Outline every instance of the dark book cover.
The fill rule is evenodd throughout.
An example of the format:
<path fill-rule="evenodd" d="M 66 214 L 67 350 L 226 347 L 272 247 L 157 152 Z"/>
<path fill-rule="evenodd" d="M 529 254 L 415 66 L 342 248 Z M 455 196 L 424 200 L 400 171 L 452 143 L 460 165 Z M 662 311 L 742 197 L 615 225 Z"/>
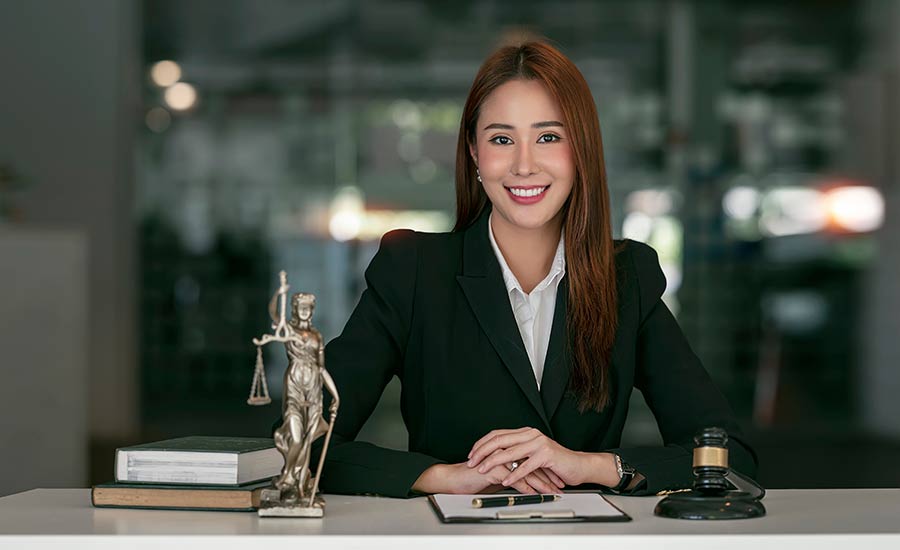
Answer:
<path fill-rule="evenodd" d="M 259 495 L 262 490 L 271 486 L 270 480 L 236 486 L 158 484 L 150 485 L 145 484 L 108 482 L 94 486 L 91 492 L 91 504 L 96 507 L 152 509 L 224 511 L 253 511 L 259 507 Z"/>
<path fill-rule="evenodd" d="M 269 438 L 230 437 L 221 436 L 188 436 L 124 447 L 117 449 L 119 451 L 163 451 L 198 452 L 243 453 L 267 449 L 274 447 L 274 440 Z"/>

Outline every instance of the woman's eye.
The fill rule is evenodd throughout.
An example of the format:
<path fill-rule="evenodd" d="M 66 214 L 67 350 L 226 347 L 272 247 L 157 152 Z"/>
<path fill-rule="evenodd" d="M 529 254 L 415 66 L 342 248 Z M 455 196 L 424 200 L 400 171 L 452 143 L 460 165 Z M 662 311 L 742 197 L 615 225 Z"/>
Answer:
<path fill-rule="evenodd" d="M 501 145 L 508 145 L 512 143 L 511 139 L 505 136 L 497 136 L 489 140 L 492 142 Z"/>
<path fill-rule="evenodd" d="M 552 134 L 545 134 L 540 136 L 538 140 L 539 143 L 550 143 L 558 141 L 561 139 L 559 136 Z"/>

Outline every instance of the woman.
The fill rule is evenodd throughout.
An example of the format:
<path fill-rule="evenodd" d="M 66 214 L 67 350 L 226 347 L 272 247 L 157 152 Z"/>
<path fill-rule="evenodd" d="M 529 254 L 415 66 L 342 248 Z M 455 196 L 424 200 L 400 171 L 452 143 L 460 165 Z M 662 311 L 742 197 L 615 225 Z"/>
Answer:
<path fill-rule="evenodd" d="M 540 41 L 501 48 L 486 60 L 475 78 L 463 112 L 457 151 L 457 225 L 452 233 L 433 234 L 397 231 L 386 234 L 366 273 L 367 287 L 341 335 L 326 346 L 326 364 L 343 399 L 320 485 L 326 493 L 370 493 L 401 497 L 437 492 L 478 493 L 512 487 L 521 492 L 550 492 L 587 483 L 633 494 L 649 494 L 690 485 L 692 437 L 703 426 L 721 426 L 729 432 L 731 467 L 753 476 L 757 465 L 725 400 L 708 377 L 661 298 L 666 283 L 654 251 L 643 243 L 613 241 L 599 123 L 590 90 L 576 66 L 556 49 Z M 354 439 L 394 375 L 402 381 L 401 412 L 409 433 L 409 452 L 390 450 Z M 632 389 L 638 387 L 655 415 L 666 446 L 655 448 L 618 448 Z"/>

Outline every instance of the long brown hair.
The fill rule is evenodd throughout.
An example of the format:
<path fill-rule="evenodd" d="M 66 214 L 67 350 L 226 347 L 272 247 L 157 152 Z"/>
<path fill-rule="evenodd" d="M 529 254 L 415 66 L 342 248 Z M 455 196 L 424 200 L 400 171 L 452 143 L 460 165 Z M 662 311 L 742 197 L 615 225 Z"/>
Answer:
<path fill-rule="evenodd" d="M 569 280 L 567 325 L 569 337 L 568 348 L 574 365 L 569 387 L 577 396 L 580 410 L 603 410 L 610 402 L 610 357 L 617 329 L 616 282 L 609 200 L 599 120 L 589 87 L 577 67 L 557 49 L 543 41 L 531 41 L 518 45 L 501 47 L 486 60 L 476 75 L 464 107 L 457 146 L 456 173 L 457 217 L 455 231 L 464 230 L 474 222 L 488 203 L 488 198 L 475 176 L 476 165 L 469 152 L 469 144 L 475 142 L 475 128 L 481 106 L 488 95 L 499 86 L 513 79 L 537 80 L 543 84 L 560 106 L 574 155 L 575 177 L 570 195 L 564 206 L 565 253 Z"/>

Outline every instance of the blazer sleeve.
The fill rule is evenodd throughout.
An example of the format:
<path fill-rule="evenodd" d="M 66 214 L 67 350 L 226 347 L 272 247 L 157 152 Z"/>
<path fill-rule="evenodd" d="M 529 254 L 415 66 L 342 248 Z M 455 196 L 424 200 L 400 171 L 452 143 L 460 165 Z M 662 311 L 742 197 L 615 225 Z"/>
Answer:
<path fill-rule="evenodd" d="M 638 330 L 636 356 L 635 387 L 641 391 L 657 422 L 664 443 L 663 447 L 612 449 L 647 479 L 632 494 L 654 494 L 661 490 L 691 487 L 693 480 L 692 467 L 693 437 L 701 428 L 714 426 L 723 428 L 728 432 L 729 464 L 731 468 L 751 477 L 756 475 L 757 459 L 753 450 L 746 442 L 728 402 L 715 385 L 691 348 L 672 314 L 661 299 L 666 283 L 655 250 L 641 243 L 629 242 L 633 264 L 638 279 L 641 322 Z"/>
<path fill-rule="evenodd" d="M 410 488 L 425 469 L 442 461 L 420 453 L 392 450 L 355 439 L 376 406 L 385 387 L 394 375 L 400 375 L 410 329 L 416 283 L 418 257 L 414 232 L 407 230 L 397 230 L 384 235 L 378 251 L 365 272 L 366 288 L 341 334 L 326 345 L 324 366 L 334 380 L 339 396 L 339 410 L 327 452 L 320 485 L 323 492 L 349 494 L 375 494 L 394 497 L 416 497 Z M 313 446 L 311 465 L 317 465 L 325 437 L 320 437 Z M 324 411 L 327 419 L 332 396 L 325 390 Z"/>

